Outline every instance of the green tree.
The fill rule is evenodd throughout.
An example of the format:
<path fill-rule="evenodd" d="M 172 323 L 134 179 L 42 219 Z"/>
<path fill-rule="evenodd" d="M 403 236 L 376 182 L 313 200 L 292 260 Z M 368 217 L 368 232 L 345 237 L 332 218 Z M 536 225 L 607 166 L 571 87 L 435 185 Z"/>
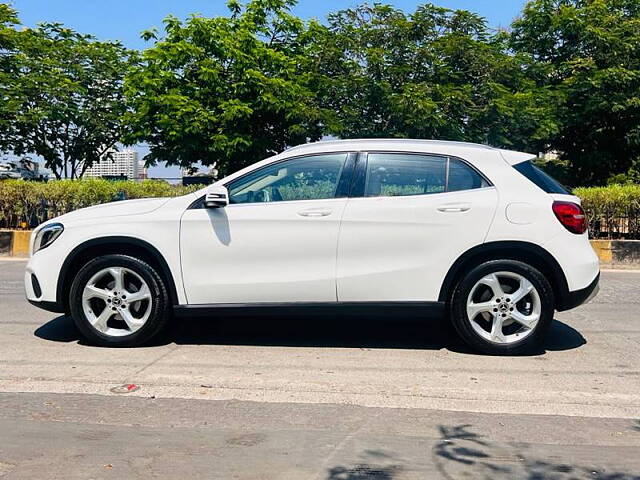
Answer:
<path fill-rule="evenodd" d="M 32 153 L 44 158 L 46 167 L 50 168 L 57 178 L 65 177 L 74 178 L 81 177 L 85 170 L 118 142 L 124 133 L 123 118 L 126 111 L 123 92 L 123 78 L 133 60 L 131 53 L 118 42 L 102 42 L 89 35 L 80 34 L 58 24 L 44 23 L 33 29 L 25 29 L 19 32 L 12 54 L 12 74 L 2 82 L 2 96 L 11 108 L 13 114 L 5 124 L 3 147 L 18 155 Z"/>
<path fill-rule="evenodd" d="M 536 0 L 527 3 L 521 18 L 514 22 L 511 44 L 514 50 L 531 58 L 535 65 L 528 73 L 538 86 L 550 88 L 557 92 L 556 114 L 559 129 L 549 140 L 550 147 L 559 151 L 570 167 L 574 184 L 603 184 L 611 175 L 622 174 L 640 163 L 640 2 L 636 0 Z"/>
<path fill-rule="evenodd" d="M 310 27 L 314 42 L 309 50 L 316 74 L 314 86 L 323 107 L 335 113 L 328 125 L 332 133 L 342 137 L 408 137 L 474 141 L 508 147 L 535 150 L 543 148 L 546 138 L 557 128 L 549 110 L 554 92 L 539 86 L 525 75 L 524 57 L 509 55 L 507 37 L 504 33 L 492 34 L 483 18 L 464 10 L 454 11 L 428 4 L 420 6 L 410 15 L 387 4 L 364 5 L 330 14 L 327 26 L 315 23 Z"/>
<path fill-rule="evenodd" d="M 313 94 L 308 87 L 309 75 L 304 54 L 305 24 L 289 13 L 292 0 L 253 0 L 246 4 L 233 0 L 228 2 L 231 16 L 210 18 L 194 16 L 183 22 L 173 17 L 166 18 L 164 38 L 157 38 L 156 32 L 147 32 L 143 35 L 156 43 L 142 54 L 142 62 L 126 79 L 126 93 L 133 110 L 129 117 L 132 133 L 128 138 L 130 142 L 143 141 L 149 143 L 150 151 L 146 158 L 148 163 L 161 161 L 186 167 L 198 162 L 208 166 L 216 163 L 221 172 L 229 173 L 290 146 L 321 138 L 323 113 L 315 106 Z"/>
<path fill-rule="evenodd" d="M 10 146 L 11 142 L 10 127 L 16 114 L 17 106 L 16 102 L 10 97 L 7 94 L 9 87 L 17 76 L 17 55 L 20 32 L 15 29 L 19 22 L 16 11 L 6 4 L 0 2 L 0 150 L 7 150 Z"/>

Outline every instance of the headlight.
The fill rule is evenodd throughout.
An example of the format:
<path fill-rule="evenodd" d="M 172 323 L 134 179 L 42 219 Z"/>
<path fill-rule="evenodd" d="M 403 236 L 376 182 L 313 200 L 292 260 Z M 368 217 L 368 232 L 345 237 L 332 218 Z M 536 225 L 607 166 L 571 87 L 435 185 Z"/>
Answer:
<path fill-rule="evenodd" d="M 36 232 L 36 236 L 33 245 L 33 255 L 40 250 L 45 248 L 52 244 L 62 233 L 64 229 L 63 225 L 59 223 L 53 223 L 45 226 Z"/>

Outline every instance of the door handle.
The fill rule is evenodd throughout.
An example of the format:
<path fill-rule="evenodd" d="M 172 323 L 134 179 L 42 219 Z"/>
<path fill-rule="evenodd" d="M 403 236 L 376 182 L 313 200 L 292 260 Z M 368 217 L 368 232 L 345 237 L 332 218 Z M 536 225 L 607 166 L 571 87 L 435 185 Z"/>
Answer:
<path fill-rule="evenodd" d="M 467 211 L 471 209 L 471 204 L 465 203 L 461 203 L 459 204 L 445 204 L 438 207 L 437 208 L 438 211 L 443 212 L 453 213 L 458 212 L 463 212 Z"/>
<path fill-rule="evenodd" d="M 305 210 L 298 212 L 298 215 L 305 217 L 323 217 L 331 215 L 332 211 L 333 210 Z"/>

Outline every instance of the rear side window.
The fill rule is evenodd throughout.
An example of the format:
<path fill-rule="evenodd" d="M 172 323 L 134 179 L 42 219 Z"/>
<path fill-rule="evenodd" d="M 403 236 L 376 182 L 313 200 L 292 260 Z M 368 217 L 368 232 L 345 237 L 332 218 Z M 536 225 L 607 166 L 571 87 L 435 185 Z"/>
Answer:
<path fill-rule="evenodd" d="M 570 192 L 561 184 L 545 172 L 536 166 L 530 161 L 526 161 L 513 166 L 515 170 L 516 170 L 540 188 L 547 193 L 564 194 L 570 194 Z"/>
<path fill-rule="evenodd" d="M 447 191 L 455 191 L 468 190 L 482 188 L 489 186 L 487 181 L 483 178 L 473 169 L 462 161 L 457 159 L 451 158 L 449 161 L 449 169 L 448 176 Z"/>
<path fill-rule="evenodd" d="M 446 165 L 447 159 L 443 157 L 415 155 L 409 154 L 383 154 L 372 153 L 368 155 L 365 193 L 365 197 L 420 195 L 445 192 L 446 184 Z"/>
<path fill-rule="evenodd" d="M 490 186 L 482 176 L 466 163 L 458 159 L 438 156 L 414 154 L 386 153 L 369 153 L 367 163 L 364 196 L 368 197 L 385 196 L 401 196 L 420 195 L 476 189 Z"/>

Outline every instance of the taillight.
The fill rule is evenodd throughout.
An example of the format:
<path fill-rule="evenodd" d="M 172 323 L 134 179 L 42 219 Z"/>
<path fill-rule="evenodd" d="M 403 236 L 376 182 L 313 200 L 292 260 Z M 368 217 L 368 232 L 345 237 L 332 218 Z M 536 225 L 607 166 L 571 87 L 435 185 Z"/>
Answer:
<path fill-rule="evenodd" d="M 554 213 L 562 225 L 571 232 L 577 234 L 583 234 L 587 229 L 587 220 L 586 215 L 581 206 L 575 203 L 563 201 L 554 201 L 552 207 Z"/>

